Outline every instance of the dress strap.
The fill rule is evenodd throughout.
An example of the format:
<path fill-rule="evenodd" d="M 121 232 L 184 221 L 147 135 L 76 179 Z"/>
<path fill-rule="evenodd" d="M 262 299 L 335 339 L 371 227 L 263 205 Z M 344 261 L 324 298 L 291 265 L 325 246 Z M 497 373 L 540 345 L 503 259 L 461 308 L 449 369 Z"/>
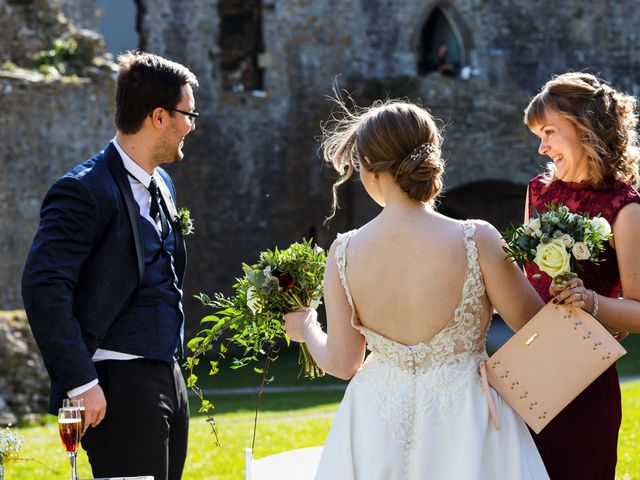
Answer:
<path fill-rule="evenodd" d="M 338 233 L 335 255 L 339 276 L 347 298 L 349 303 L 353 311 L 353 302 L 347 280 L 346 275 L 346 250 L 350 239 L 358 230 L 352 230 L 345 233 Z"/>
<path fill-rule="evenodd" d="M 479 257 L 476 243 L 474 238 L 476 226 L 473 220 L 466 220 L 463 224 L 464 240 L 467 256 L 467 262 L 468 270 L 471 271 L 473 277 L 477 277 L 481 272 L 478 260 Z"/>
<path fill-rule="evenodd" d="M 475 223 L 471 220 L 466 220 L 463 222 L 464 242 L 468 251 L 469 249 L 470 243 L 474 243 L 473 241 L 473 237 L 475 233 Z"/>

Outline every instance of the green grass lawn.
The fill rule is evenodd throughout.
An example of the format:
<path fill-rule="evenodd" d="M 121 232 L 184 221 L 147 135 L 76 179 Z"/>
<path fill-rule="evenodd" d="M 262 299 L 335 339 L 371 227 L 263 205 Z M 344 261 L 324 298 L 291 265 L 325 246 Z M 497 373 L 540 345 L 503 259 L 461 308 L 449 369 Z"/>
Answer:
<path fill-rule="evenodd" d="M 629 352 L 617 362 L 617 370 L 621 376 L 632 377 L 636 377 L 640 378 L 640 335 L 634 334 L 635 335 L 630 335 L 622 341 L 622 346 Z"/>
<path fill-rule="evenodd" d="M 207 396 L 215 405 L 215 413 L 222 447 L 215 447 L 210 428 L 204 417 L 197 414 L 198 406 L 195 397 L 191 398 L 192 419 L 190 425 L 190 440 L 184 480 L 238 480 L 243 478 L 244 448 L 251 446 L 256 394 L 230 395 L 214 395 Z M 323 444 L 336 408 L 343 394 L 340 390 L 287 393 L 268 393 L 263 396 L 254 454 L 256 458 L 290 449 Z M 49 415 L 42 425 L 24 427 L 19 431 L 25 438 L 23 457 L 37 459 L 6 464 L 6 480 L 68 479 L 68 461 L 58 436 L 55 418 Z M 640 381 L 623 383 L 623 423 L 620 434 L 617 480 L 640 479 Z M 342 384 L 346 383 L 329 376 L 314 381 L 298 378 L 297 348 L 285 349 L 270 369 L 274 386 L 303 386 L 333 383 Z M 204 366 L 198 372 L 201 378 L 200 385 L 207 389 L 238 387 L 257 387 L 262 377 L 250 368 L 234 370 L 222 367 L 219 375 L 209 377 Z M 633 336 L 623 342 L 630 354 L 617 363 L 622 376 L 640 376 L 640 336 Z M 82 450 L 79 455 L 79 472 L 81 478 L 91 478 L 86 454 Z"/>
<path fill-rule="evenodd" d="M 217 420 L 221 446 L 216 448 L 210 428 L 203 416 L 194 416 L 190 423 L 189 449 L 184 476 L 184 480 L 238 480 L 243 478 L 244 448 L 251 446 L 253 430 L 255 395 L 221 396 L 216 402 Z M 262 401 L 263 409 L 260 414 L 255 449 L 256 458 L 285 450 L 323 444 L 335 411 L 343 393 L 332 391 L 324 392 L 306 392 L 291 394 L 267 394 Z M 45 424 L 19 429 L 26 441 L 22 453 L 23 457 L 36 459 L 47 466 L 31 461 L 10 462 L 6 466 L 6 480 L 16 480 L 63 479 L 68 478 L 68 459 L 59 439 L 54 416 L 49 416 Z M 81 478 L 90 478 L 91 474 L 86 454 L 82 450 L 79 455 L 79 474 Z"/>
<path fill-rule="evenodd" d="M 622 384 L 623 406 L 623 422 L 621 428 L 619 440 L 617 472 L 616 479 L 623 480 L 635 480 L 640 479 L 640 381 L 635 381 Z"/>

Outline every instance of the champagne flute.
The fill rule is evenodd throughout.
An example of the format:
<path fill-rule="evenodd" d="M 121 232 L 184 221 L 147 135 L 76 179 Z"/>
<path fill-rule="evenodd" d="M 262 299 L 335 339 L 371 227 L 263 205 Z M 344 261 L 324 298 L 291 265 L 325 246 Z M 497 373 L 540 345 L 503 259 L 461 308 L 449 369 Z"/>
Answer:
<path fill-rule="evenodd" d="M 85 429 L 85 411 L 84 400 L 81 398 L 77 398 L 73 399 L 63 399 L 63 403 L 62 408 L 76 408 L 80 410 L 82 427 L 80 435 L 83 436 Z"/>
<path fill-rule="evenodd" d="M 58 422 L 60 437 L 65 448 L 69 456 L 71 471 L 71 480 L 78 480 L 77 466 L 76 461 L 77 452 L 82 425 L 81 413 L 79 408 L 60 408 L 58 412 Z"/>

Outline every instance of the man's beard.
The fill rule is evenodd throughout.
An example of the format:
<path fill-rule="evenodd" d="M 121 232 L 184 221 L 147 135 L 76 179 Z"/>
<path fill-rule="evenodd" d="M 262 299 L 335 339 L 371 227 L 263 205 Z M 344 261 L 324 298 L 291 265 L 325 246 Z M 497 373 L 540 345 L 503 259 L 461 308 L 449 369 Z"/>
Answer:
<path fill-rule="evenodd" d="M 155 163 L 158 165 L 174 163 L 180 162 L 184 158 L 184 154 L 181 150 L 183 146 L 184 138 L 174 146 L 169 144 L 169 142 L 164 142 L 156 147 L 154 154 Z"/>

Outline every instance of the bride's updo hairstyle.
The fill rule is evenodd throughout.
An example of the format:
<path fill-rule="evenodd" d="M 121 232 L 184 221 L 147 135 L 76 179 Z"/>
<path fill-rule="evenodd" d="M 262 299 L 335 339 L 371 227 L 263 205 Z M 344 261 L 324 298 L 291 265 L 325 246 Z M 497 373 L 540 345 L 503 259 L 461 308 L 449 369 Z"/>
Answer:
<path fill-rule="evenodd" d="M 323 135 L 322 144 L 324 159 L 334 167 L 341 177 L 333 184 L 333 196 L 332 211 L 329 218 L 333 217 L 338 206 L 337 197 L 337 188 L 348 180 L 357 169 L 363 168 L 372 173 L 390 172 L 399 186 L 410 198 L 421 202 L 432 203 L 442 188 L 442 176 L 444 165 L 441 155 L 441 135 L 431 115 L 424 109 L 414 104 L 398 100 L 377 101 L 369 108 L 355 107 L 351 110 L 342 99 L 336 98 L 337 108 L 327 123 L 322 126 Z"/>
<path fill-rule="evenodd" d="M 524 113 L 524 122 L 531 130 L 543 125 L 546 111 L 553 110 L 569 120 L 577 128 L 578 137 L 586 151 L 589 164 L 590 183 L 597 185 L 608 179 L 624 180 L 634 184 L 638 184 L 638 149 L 636 128 L 638 121 L 635 98 L 618 91 L 596 76 L 586 73 L 572 72 L 557 76 L 545 84 L 541 91 L 531 100 Z M 549 163 L 546 178 L 547 182 L 552 181 L 555 176 L 554 163 Z"/>

